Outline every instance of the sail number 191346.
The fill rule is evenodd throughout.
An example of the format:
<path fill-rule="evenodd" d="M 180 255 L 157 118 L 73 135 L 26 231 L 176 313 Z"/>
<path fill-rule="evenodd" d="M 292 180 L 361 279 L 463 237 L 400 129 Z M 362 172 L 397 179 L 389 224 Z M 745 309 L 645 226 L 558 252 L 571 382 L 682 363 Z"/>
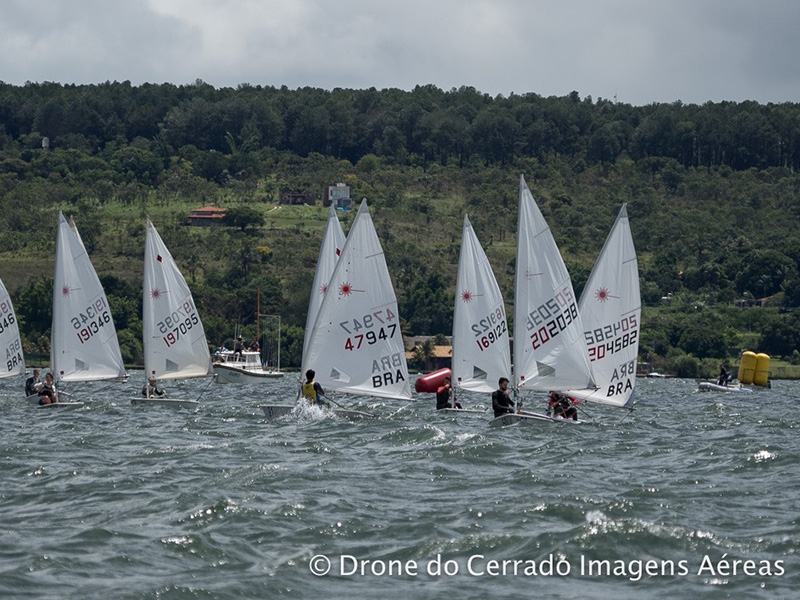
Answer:
<path fill-rule="evenodd" d="M 73 326 L 76 330 L 76 334 L 81 344 L 86 343 L 106 325 L 111 322 L 111 316 L 105 298 L 101 297 L 96 300 L 91 304 L 70 319 Z"/>
<path fill-rule="evenodd" d="M 16 321 L 14 313 L 9 302 L 0 302 L 0 312 L 2 315 L 0 318 L 0 334 L 4 333 L 8 327 L 16 323 Z"/>

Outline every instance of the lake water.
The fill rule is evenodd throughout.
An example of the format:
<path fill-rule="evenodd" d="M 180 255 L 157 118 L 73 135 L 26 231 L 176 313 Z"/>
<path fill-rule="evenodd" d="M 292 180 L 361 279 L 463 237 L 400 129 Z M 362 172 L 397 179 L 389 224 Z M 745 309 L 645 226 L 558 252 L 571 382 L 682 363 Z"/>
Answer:
<path fill-rule="evenodd" d="M 484 415 L 435 415 L 433 396 L 419 395 L 415 403 L 363 402 L 340 396 L 336 400 L 379 413 L 382 418 L 354 423 L 324 416 L 313 409 L 278 422 L 267 422 L 258 406 L 265 402 L 292 402 L 296 393 L 294 376 L 258 387 L 224 386 L 195 381 L 167 385 L 170 397 L 207 390 L 197 411 L 130 406 L 143 381 L 139 372 L 125 385 L 88 385 L 86 406 L 80 410 L 38 409 L 22 400 L 23 378 L 0 381 L 0 598 L 64 599 L 415 598 L 594 598 L 618 600 L 648 598 L 800 598 L 800 442 L 800 383 L 777 381 L 772 390 L 748 394 L 698 393 L 690 380 L 638 380 L 636 412 L 620 422 L 626 412 L 592 405 L 585 408 L 594 420 L 577 426 L 542 424 L 493 429 Z M 486 403 L 487 397 L 465 397 L 466 404 Z"/>

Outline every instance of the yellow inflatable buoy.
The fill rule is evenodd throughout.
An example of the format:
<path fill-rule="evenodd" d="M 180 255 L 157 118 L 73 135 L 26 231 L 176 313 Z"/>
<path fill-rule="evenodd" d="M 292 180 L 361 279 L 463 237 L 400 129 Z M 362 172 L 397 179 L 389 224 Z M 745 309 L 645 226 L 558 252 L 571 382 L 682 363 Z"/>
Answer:
<path fill-rule="evenodd" d="M 768 386 L 770 356 L 764 353 L 760 353 L 756 355 L 756 364 L 753 379 L 753 384 L 761 386 Z"/>
<path fill-rule="evenodd" d="M 753 383 L 756 369 L 757 359 L 757 354 L 749 350 L 742 353 L 738 374 L 738 379 L 741 384 L 749 384 Z"/>

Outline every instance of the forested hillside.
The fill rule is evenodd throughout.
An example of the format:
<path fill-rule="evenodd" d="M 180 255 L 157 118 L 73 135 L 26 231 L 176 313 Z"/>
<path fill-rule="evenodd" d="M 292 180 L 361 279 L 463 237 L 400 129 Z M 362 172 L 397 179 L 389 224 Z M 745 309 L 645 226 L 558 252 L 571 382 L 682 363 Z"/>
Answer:
<path fill-rule="evenodd" d="M 200 81 L 188 86 L 117 83 L 83 86 L 44 83 L 0 86 L 0 276 L 13 295 L 28 355 L 48 354 L 56 215 L 59 210 L 73 216 L 109 295 L 126 362 L 141 361 L 141 288 L 145 214 L 150 216 L 190 282 L 212 344 L 226 343 L 240 323 L 249 337 L 255 334 L 257 291 L 261 290 L 261 313 L 282 316 L 282 363 L 299 364 L 306 307 L 326 212 L 321 201 L 323 187 L 344 181 L 355 199 L 367 198 L 390 266 L 407 335 L 449 334 L 463 213 L 468 213 L 510 304 L 513 280 L 518 178 L 523 173 L 555 235 L 579 292 L 620 206 L 626 202 L 640 261 L 643 306 L 642 359 L 658 368 L 693 377 L 745 347 L 800 361 L 800 244 L 796 231 L 800 209 L 800 105 L 743 103 L 661 104 L 640 107 L 572 95 L 546 98 L 533 94 L 491 97 L 471 88 L 444 91 L 428 85 L 411 91 L 249 87 L 216 89 Z M 187 226 L 189 210 L 211 204 L 230 210 L 224 227 L 204 228 Z M 315 206 L 280 204 L 280 194 L 291 192 L 317 200 Z M 353 216 L 342 215 L 345 232 Z"/>

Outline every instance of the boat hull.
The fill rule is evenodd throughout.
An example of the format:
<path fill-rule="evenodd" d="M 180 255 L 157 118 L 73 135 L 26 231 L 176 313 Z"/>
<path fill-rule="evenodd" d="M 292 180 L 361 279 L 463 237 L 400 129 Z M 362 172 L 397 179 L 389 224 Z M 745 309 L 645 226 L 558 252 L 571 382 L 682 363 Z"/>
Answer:
<path fill-rule="evenodd" d="M 437 414 L 486 414 L 488 409 L 469 409 L 447 408 L 437 409 Z"/>
<path fill-rule="evenodd" d="M 580 424 L 582 422 L 571 419 L 564 419 L 560 417 L 551 417 L 546 415 L 534 413 L 522 412 L 518 413 L 510 413 L 493 418 L 489 423 L 490 427 L 502 427 L 517 424 L 526 425 L 528 424 L 543 423 Z"/>
<path fill-rule="evenodd" d="M 282 378 L 285 373 L 278 371 L 271 371 L 248 369 L 241 368 L 223 364 L 213 364 L 213 370 L 216 383 L 252 384 L 264 382 Z"/>
<path fill-rule="evenodd" d="M 37 408 L 42 409 L 48 409 L 52 408 L 54 409 L 58 408 L 65 409 L 69 409 L 80 408 L 84 406 L 84 402 L 75 402 L 67 401 L 65 402 L 58 402 L 50 404 L 42 405 L 37 404 Z"/>
<path fill-rule="evenodd" d="M 723 386 L 712 382 L 700 382 L 698 385 L 698 391 L 711 392 L 736 393 L 751 393 L 755 390 L 738 385 Z"/>
<path fill-rule="evenodd" d="M 65 406 L 70 405 L 83 405 L 83 402 L 78 402 L 71 400 L 72 394 L 67 393 L 62 391 L 58 391 L 58 397 L 62 400 L 53 404 L 60 404 Z M 37 393 L 33 395 L 26 396 L 26 402 L 38 406 L 50 406 L 48 405 L 40 405 L 39 402 L 40 398 Z"/>

